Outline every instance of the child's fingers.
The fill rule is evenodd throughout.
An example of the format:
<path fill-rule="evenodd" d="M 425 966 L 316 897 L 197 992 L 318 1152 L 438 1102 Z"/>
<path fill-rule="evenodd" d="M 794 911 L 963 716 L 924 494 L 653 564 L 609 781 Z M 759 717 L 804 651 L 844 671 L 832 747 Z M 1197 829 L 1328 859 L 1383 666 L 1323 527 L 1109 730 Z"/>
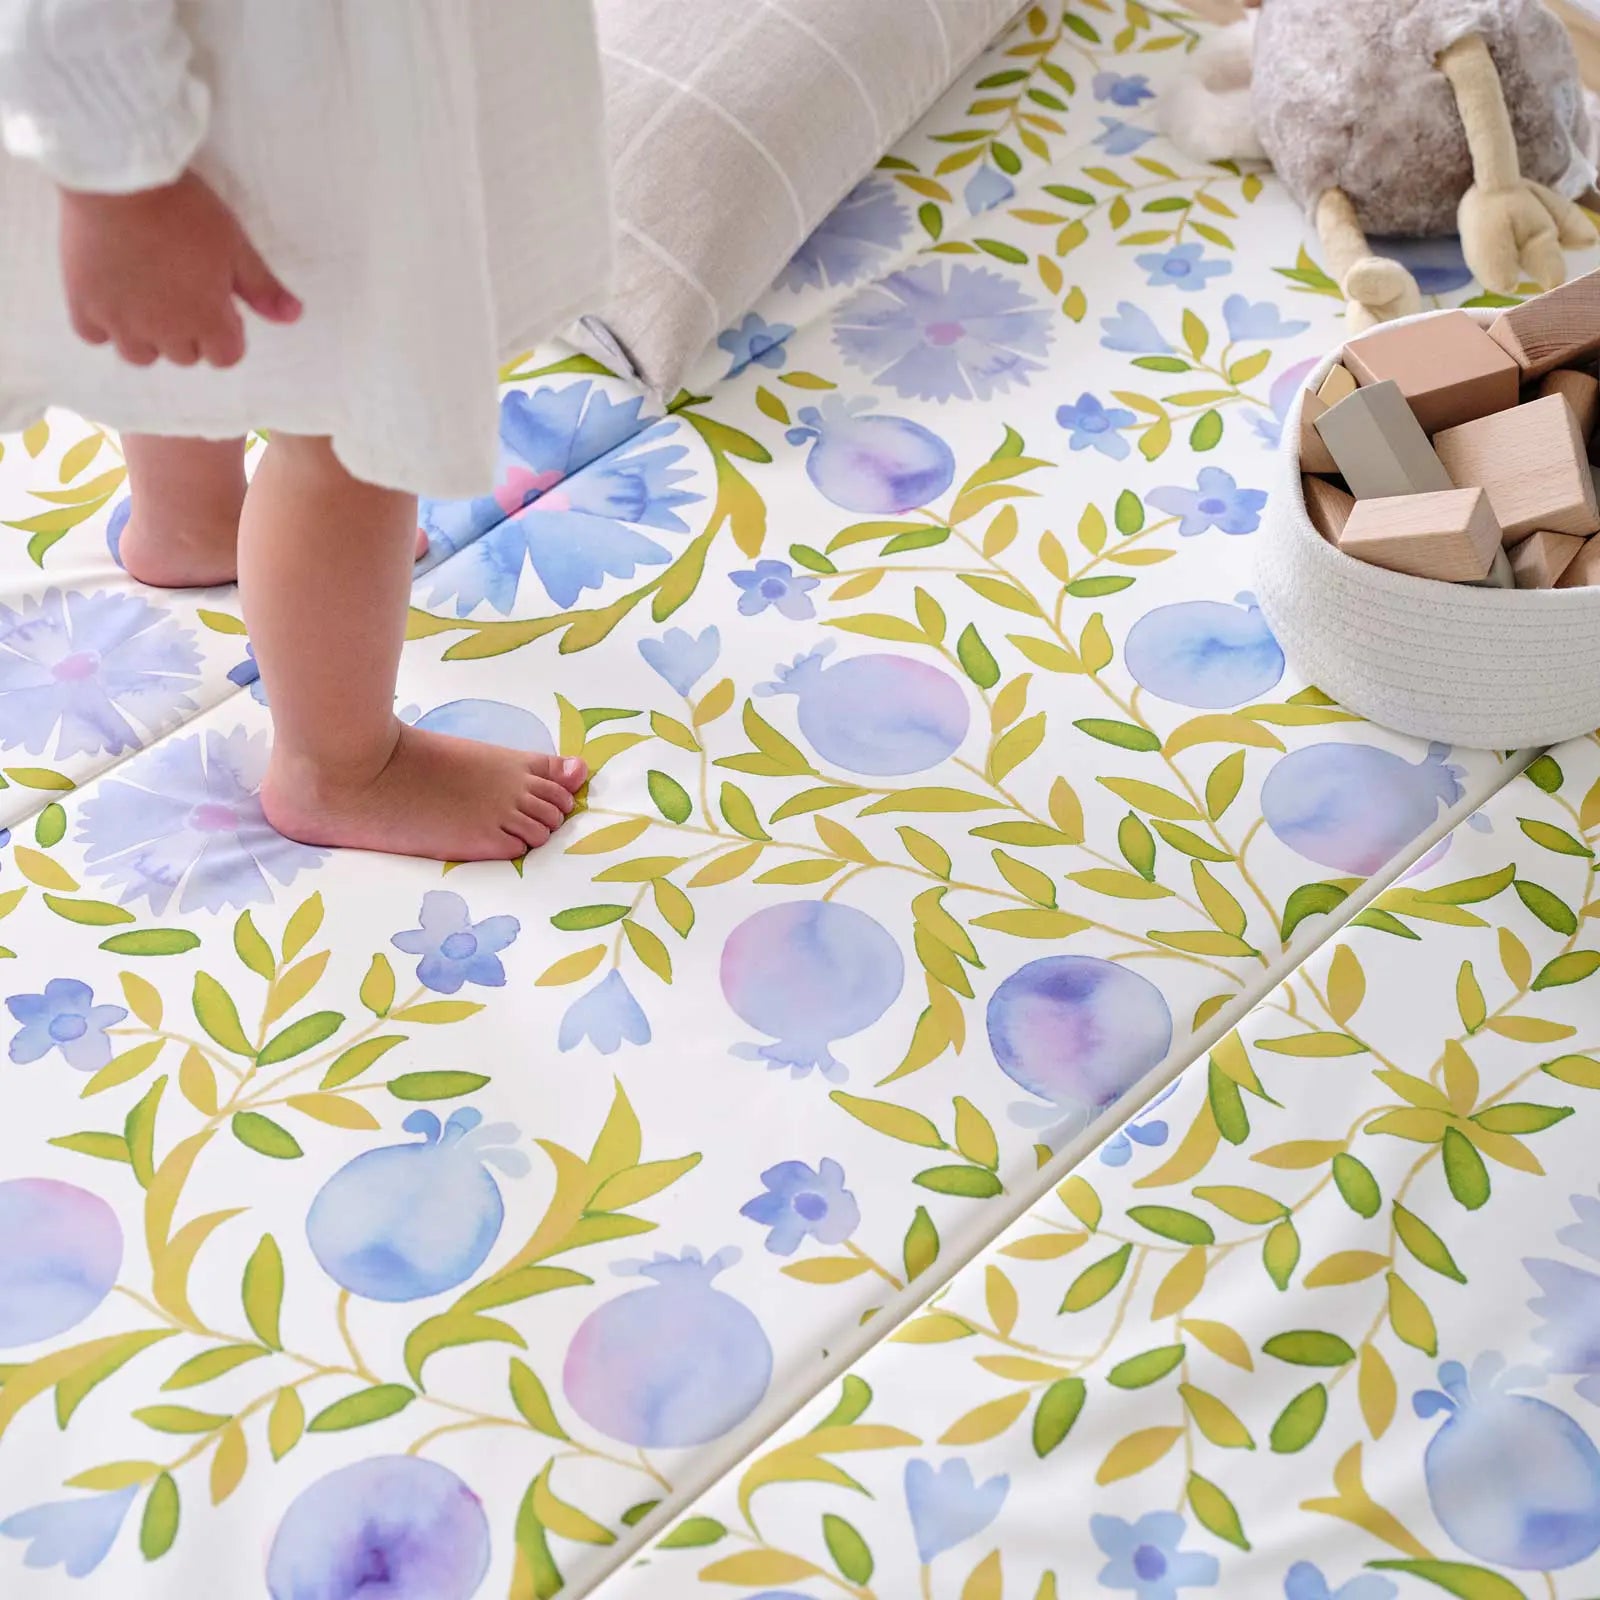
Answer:
<path fill-rule="evenodd" d="M 268 321 L 287 324 L 297 320 L 302 310 L 301 304 L 274 275 L 248 242 L 243 242 L 234 275 L 234 293 L 257 313 Z"/>
<path fill-rule="evenodd" d="M 178 339 L 171 342 L 162 350 L 162 355 L 174 364 L 183 367 L 190 367 L 196 365 L 200 358 L 200 349 L 198 343 L 193 340 Z"/>
<path fill-rule="evenodd" d="M 156 362 L 160 353 L 156 346 L 134 336 L 119 336 L 116 340 L 116 347 L 121 358 L 130 364 L 141 367 L 150 366 Z"/>
<path fill-rule="evenodd" d="M 245 333 L 242 320 L 230 303 L 217 322 L 201 337 L 201 352 L 207 364 L 219 368 L 232 368 L 243 358 L 246 346 Z"/>
<path fill-rule="evenodd" d="M 110 333 L 96 321 L 80 312 L 74 310 L 71 314 L 71 323 L 75 333 L 82 341 L 92 346 L 102 346 L 110 342 Z"/>

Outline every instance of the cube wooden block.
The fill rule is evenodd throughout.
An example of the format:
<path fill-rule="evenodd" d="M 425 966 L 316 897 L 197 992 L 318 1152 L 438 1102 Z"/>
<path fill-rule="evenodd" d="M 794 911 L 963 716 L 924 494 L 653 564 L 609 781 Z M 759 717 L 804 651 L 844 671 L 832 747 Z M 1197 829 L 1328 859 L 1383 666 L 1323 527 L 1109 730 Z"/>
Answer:
<path fill-rule="evenodd" d="M 1517 361 L 1526 379 L 1538 377 L 1558 367 L 1571 365 L 1600 350 L 1600 272 L 1591 272 L 1518 306 L 1505 309 L 1488 328 L 1489 335 Z"/>
<path fill-rule="evenodd" d="M 1343 552 L 1371 564 L 1421 577 L 1454 582 L 1474 582 L 1486 578 L 1501 547 L 1501 531 L 1482 489 L 1453 489 L 1441 492 L 1357 500 L 1337 542 Z"/>
<path fill-rule="evenodd" d="M 1563 395 L 1550 395 L 1436 434 L 1433 446 L 1453 482 L 1459 486 L 1486 489 L 1508 545 L 1540 529 L 1586 537 L 1600 529 L 1600 508 L 1576 417 Z"/>
<path fill-rule="evenodd" d="M 1342 364 L 1335 364 L 1317 390 L 1318 397 L 1325 407 L 1331 407 L 1354 392 L 1358 386 L 1352 374 Z"/>
<path fill-rule="evenodd" d="M 1381 326 L 1348 343 L 1343 350 L 1343 364 L 1362 387 L 1390 379 L 1397 383 L 1425 431 L 1429 434 L 1517 405 L 1522 375 L 1518 363 L 1465 312 L 1456 311 L 1399 326 Z"/>
<path fill-rule="evenodd" d="M 1306 475 L 1301 480 L 1307 511 L 1311 521 L 1324 538 L 1337 546 L 1340 541 L 1340 536 L 1356 503 L 1354 497 L 1338 486 L 1321 477 Z"/>
<path fill-rule="evenodd" d="M 1471 581 L 1470 586 L 1510 589 L 1516 587 L 1514 572 L 1504 547 L 1496 551 L 1493 563 L 1488 574 L 1483 578 Z"/>
<path fill-rule="evenodd" d="M 1537 398 L 1557 394 L 1565 398 L 1573 410 L 1581 434 L 1585 441 L 1590 440 L 1600 417 L 1600 382 L 1590 373 L 1569 369 L 1561 369 L 1547 374 L 1537 387 Z"/>
<path fill-rule="evenodd" d="M 1517 587 L 1525 589 L 1553 588 L 1582 548 L 1585 541 L 1575 536 L 1542 530 L 1533 534 L 1510 548 L 1509 556 Z"/>
<path fill-rule="evenodd" d="M 1441 463 L 1398 385 L 1391 379 L 1354 390 L 1316 420 L 1315 426 L 1356 500 L 1443 491 L 1459 486 Z"/>
<path fill-rule="evenodd" d="M 1600 539 L 1590 538 L 1563 573 L 1556 586 L 1560 589 L 1600 585 Z"/>
<path fill-rule="evenodd" d="M 1336 474 L 1337 467 L 1315 427 L 1316 420 L 1328 410 L 1328 406 L 1317 393 L 1307 389 L 1303 396 L 1300 425 L 1300 463 L 1303 471 L 1310 473 Z"/>

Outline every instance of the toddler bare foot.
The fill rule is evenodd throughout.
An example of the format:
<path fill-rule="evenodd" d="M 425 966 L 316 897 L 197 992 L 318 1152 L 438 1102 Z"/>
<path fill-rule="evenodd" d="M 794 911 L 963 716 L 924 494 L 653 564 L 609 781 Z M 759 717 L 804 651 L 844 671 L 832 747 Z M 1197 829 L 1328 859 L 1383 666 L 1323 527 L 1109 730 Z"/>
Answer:
<path fill-rule="evenodd" d="M 573 794 L 588 777 L 583 761 L 523 752 L 399 725 L 397 742 L 386 764 L 375 775 L 333 776 L 275 751 L 260 797 L 268 819 L 282 834 L 306 844 L 363 849 L 449 861 L 513 859 L 544 843 L 573 810 Z"/>

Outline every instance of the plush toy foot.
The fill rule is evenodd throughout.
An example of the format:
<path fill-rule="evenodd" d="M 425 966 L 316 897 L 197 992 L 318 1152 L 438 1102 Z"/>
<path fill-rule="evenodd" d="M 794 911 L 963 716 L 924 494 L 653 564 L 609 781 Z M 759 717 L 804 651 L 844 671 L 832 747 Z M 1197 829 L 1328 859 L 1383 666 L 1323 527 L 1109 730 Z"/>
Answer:
<path fill-rule="evenodd" d="M 1563 249 L 1574 250 L 1593 246 L 1596 239 L 1596 226 L 1588 213 L 1572 200 L 1543 185 L 1528 180 L 1525 185 L 1548 211 L 1557 228 L 1558 240 Z"/>
<path fill-rule="evenodd" d="M 1347 327 L 1354 332 L 1364 331 L 1380 323 L 1415 314 L 1422 309 L 1420 290 L 1410 272 L 1397 261 L 1370 255 L 1356 261 L 1345 274 L 1341 287 L 1348 303 L 1346 313 Z"/>
<path fill-rule="evenodd" d="M 1457 214 L 1464 258 L 1484 288 L 1498 294 L 1513 294 L 1522 281 L 1530 279 L 1542 289 L 1554 288 L 1565 280 L 1566 270 L 1562 250 L 1563 236 L 1577 238 L 1577 230 L 1557 195 L 1521 181 L 1512 187 L 1485 190 L 1474 184 L 1462 198 Z"/>

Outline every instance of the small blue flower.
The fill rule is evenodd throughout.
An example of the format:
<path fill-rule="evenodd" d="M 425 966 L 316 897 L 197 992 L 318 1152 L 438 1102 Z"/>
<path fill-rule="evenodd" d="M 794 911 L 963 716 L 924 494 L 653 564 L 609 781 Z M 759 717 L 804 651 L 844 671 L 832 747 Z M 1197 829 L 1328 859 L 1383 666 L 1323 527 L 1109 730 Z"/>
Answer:
<path fill-rule="evenodd" d="M 1231 262 L 1204 260 L 1202 245 L 1184 242 L 1165 251 L 1141 254 L 1135 258 L 1137 266 L 1149 274 L 1148 282 L 1151 287 L 1171 286 L 1183 292 L 1199 292 L 1210 278 L 1232 272 Z"/>
<path fill-rule="evenodd" d="M 1284 321 L 1278 307 L 1269 301 L 1251 303 L 1242 295 L 1236 293 L 1227 297 L 1223 305 L 1223 314 L 1231 341 L 1266 340 L 1290 337 L 1305 331 L 1311 324 L 1303 320 Z"/>
<path fill-rule="evenodd" d="M 969 213 L 974 216 L 991 209 L 1013 198 L 1016 189 L 1006 176 L 985 161 L 975 171 L 964 188 L 963 197 Z"/>
<path fill-rule="evenodd" d="M 1132 1120 L 1108 1139 L 1099 1152 L 1099 1158 L 1103 1164 L 1113 1167 L 1122 1167 L 1131 1159 L 1134 1144 L 1149 1148 L 1159 1147 L 1167 1141 L 1170 1130 L 1165 1120 L 1149 1115 L 1153 1110 L 1176 1091 L 1178 1084 L 1176 1080 L 1157 1096 Z"/>
<path fill-rule="evenodd" d="M 978 1486 L 964 1457 L 945 1461 L 937 1470 L 923 1459 L 909 1460 L 904 1471 L 904 1489 L 920 1562 L 928 1566 L 941 1554 L 984 1531 L 999 1514 L 1011 1485 L 1008 1475 L 999 1475 Z"/>
<path fill-rule="evenodd" d="M 59 978 L 48 981 L 42 994 L 24 994 L 8 997 L 6 1004 L 14 1019 L 22 1025 L 10 1044 L 9 1055 L 14 1064 L 28 1064 L 39 1060 L 58 1049 L 68 1064 L 78 1071 L 93 1072 L 107 1065 L 114 1051 L 106 1030 L 124 1021 L 128 1014 L 124 1008 L 114 1005 L 95 1006 L 92 987 L 78 979 Z"/>
<path fill-rule="evenodd" d="M 0 1523 L 0 1536 L 29 1542 L 23 1565 L 36 1570 L 61 1565 L 69 1578 L 81 1578 L 93 1572 L 109 1553 L 128 1511 L 138 1495 L 138 1488 L 132 1486 L 118 1491 L 38 1505 L 17 1513 Z"/>
<path fill-rule="evenodd" d="M 1057 423 L 1070 432 L 1070 449 L 1077 451 L 1092 448 L 1114 460 L 1122 460 L 1129 454 L 1130 444 L 1117 430 L 1132 424 L 1135 419 L 1131 411 L 1118 408 L 1107 410 L 1094 395 L 1084 392 L 1075 404 L 1063 405 L 1056 410 Z"/>
<path fill-rule="evenodd" d="M 852 1235 L 860 1221 L 860 1210 L 854 1195 L 844 1187 L 845 1172 L 838 1162 L 825 1158 L 816 1171 L 801 1161 L 786 1161 L 766 1170 L 760 1175 L 767 1192 L 744 1204 L 739 1214 L 771 1230 L 765 1244 L 770 1253 L 792 1256 L 807 1236 L 825 1245 L 841 1244 Z"/>
<path fill-rule="evenodd" d="M 248 687 L 251 696 L 259 704 L 264 706 L 268 703 L 253 645 L 246 644 L 246 658 L 231 669 L 227 675 L 229 681 L 242 688 Z"/>
<path fill-rule="evenodd" d="M 720 333 L 716 343 L 733 358 L 727 377 L 734 376 L 753 363 L 775 370 L 783 366 L 786 359 L 783 343 L 796 331 L 792 325 L 779 323 L 769 324 L 759 315 L 753 312 L 746 315 L 739 326 Z"/>
<path fill-rule="evenodd" d="M 1331 1589 L 1319 1568 L 1308 1562 L 1295 1562 L 1286 1575 L 1284 1586 L 1285 1600 L 1393 1600 L 1399 1591 L 1391 1581 L 1377 1574 L 1366 1574 L 1350 1579 L 1336 1590 Z"/>
<path fill-rule="evenodd" d="M 1146 312 L 1130 302 L 1119 302 L 1116 308 L 1116 316 L 1101 319 L 1102 345 L 1108 349 L 1133 354 L 1170 354 L 1173 348 L 1159 332 Z"/>
<path fill-rule="evenodd" d="M 475 924 L 471 920 L 465 900 L 454 892 L 435 890 L 424 894 L 419 915 L 419 928 L 394 935 L 392 945 L 403 952 L 420 957 L 416 977 L 427 989 L 444 994 L 455 994 L 467 983 L 490 987 L 503 987 L 507 978 L 498 954 L 516 940 L 521 927 L 515 916 L 497 915 Z"/>
<path fill-rule="evenodd" d="M 1185 1531 L 1185 1519 L 1175 1511 L 1150 1512 L 1133 1523 L 1111 1515 L 1093 1515 L 1089 1521 L 1092 1537 L 1109 1560 L 1097 1578 L 1102 1588 L 1132 1591 L 1139 1600 L 1175 1600 L 1181 1588 L 1215 1586 L 1219 1571 L 1218 1559 L 1211 1555 L 1178 1550 Z"/>
<path fill-rule="evenodd" d="M 1542 1293 L 1529 1301 L 1529 1309 L 1542 1320 L 1532 1337 L 1547 1353 L 1546 1365 L 1552 1373 L 1579 1377 L 1575 1390 L 1590 1403 L 1600 1405 L 1600 1276 L 1569 1262 L 1545 1258 L 1525 1258 L 1523 1264 Z M 1595 1261 L 1600 1261 L 1600 1200 L 1588 1195 L 1572 1195 L 1569 1200 L 1579 1220 L 1557 1231 L 1556 1238 L 1563 1245 Z"/>
<path fill-rule="evenodd" d="M 819 578 L 796 576 L 789 563 L 763 558 L 753 569 L 730 573 L 730 580 L 742 591 L 737 608 L 742 615 L 755 616 L 771 606 L 789 620 L 806 620 L 815 616 L 815 608 L 808 592 L 820 583 Z"/>
<path fill-rule="evenodd" d="M 651 1036 L 649 1023 L 620 972 L 614 968 L 603 980 L 570 1005 L 563 1016 L 558 1035 L 558 1049 L 569 1052 L 586 1039 L 603 1054 L 614 1054 L 624 1042 L 635 1045 L 649 1044 Z"/>
<path fill-rule="evenodd" d="M 1103 131 L 1093 139 L 1094 144 L 1113 156 L 1134 153 L 1157 135 L 1153 132 L 1122 121 L 1116 118 L 1102 116 L 1100 120 Z"/>
<path fill-rule="evenodd" d="M 720 649 L 720 633 L 714 625 L 695 636 L 680 628 L 672 628 L 659 640 L 639 640 L 638 649 L 648 665 L 680 695 L 687 697 L 695 684 L 717 661 Z"/>
<path fill-rule="evenodd" d="M 1124 75 L 1103 71 L 1094 76 L 1092 87 L 1096 101 L 1107 102 L 1126 108 L 1135 107 L 1143 101 L 1155 97 L 1144 74 Z"/>
<path fill-rule="evenodd" d="M 1259 525 L 1259 514 L 1268 499 L 1264 491 L 1239 488 L 1231 473 L 1216 467 L 1204 467 L 1199 473 L 1195 492 L 1171 486 L 1157 488 L 1146 496 L 1147 503 L 1180 518 L 1179 535 L 1192 538 L 1214 527 L 1226 534 L 1240 535 L 1254 532 Z"/>

